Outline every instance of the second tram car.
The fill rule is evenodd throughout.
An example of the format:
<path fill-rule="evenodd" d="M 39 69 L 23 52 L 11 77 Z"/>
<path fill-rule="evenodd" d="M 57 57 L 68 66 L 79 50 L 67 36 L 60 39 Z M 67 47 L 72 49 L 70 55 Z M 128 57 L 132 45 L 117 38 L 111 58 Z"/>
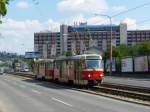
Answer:
<path fill-rule="evenodd" d="M 54 65 L 54 60 L 52 59 L 42 59 L 35 61 L 34 66 L 34 74 L 35 74 L 37 79 L 47 79 L 52 80 L 54 75 L 54 71 L 53 66 L 54 68 L 53 63 Z"/>

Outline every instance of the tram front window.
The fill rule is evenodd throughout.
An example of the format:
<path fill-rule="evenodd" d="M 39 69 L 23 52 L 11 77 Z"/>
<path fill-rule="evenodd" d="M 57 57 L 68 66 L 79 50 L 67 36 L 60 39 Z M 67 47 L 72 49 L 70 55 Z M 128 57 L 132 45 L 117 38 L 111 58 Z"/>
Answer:
<path fill-rule="evenodd" d="M 99 60 L 86 60 L 86 68 L 90 69 L 94 69 L 101 68 L 101 61 Z"/>

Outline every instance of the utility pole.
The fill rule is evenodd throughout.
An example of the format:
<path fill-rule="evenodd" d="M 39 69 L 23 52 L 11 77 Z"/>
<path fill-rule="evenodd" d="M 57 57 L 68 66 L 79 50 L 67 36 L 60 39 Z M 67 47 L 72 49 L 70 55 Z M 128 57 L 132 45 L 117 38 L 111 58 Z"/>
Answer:
<path fill-rule="evenodd" d="M 97 16 L 103 16 L 108 18 L 110 23 L 110 45 L 109 48 L 110 46 L 109 51 L 110 65 L 110 71 L 109 72 L 111 76 L 112 72 L 112 17 L 108 15 L 102 14 L 94 14 Z"/>

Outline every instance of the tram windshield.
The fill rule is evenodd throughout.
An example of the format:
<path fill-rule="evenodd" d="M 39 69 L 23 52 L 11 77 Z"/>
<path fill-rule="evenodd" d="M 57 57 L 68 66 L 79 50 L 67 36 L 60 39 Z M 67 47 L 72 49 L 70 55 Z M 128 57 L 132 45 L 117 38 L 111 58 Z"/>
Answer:
<path fill-rule="evenodd" d="M 86 60 L 86 68 L 91 69 L 95 69 L 102 68 L 102 61 L 100 60 Z"/>

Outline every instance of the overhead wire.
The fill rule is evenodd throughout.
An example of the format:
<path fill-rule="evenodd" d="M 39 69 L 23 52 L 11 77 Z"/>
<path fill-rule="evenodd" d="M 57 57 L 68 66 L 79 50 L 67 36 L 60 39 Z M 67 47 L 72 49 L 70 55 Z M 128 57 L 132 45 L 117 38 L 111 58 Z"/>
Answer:
<path fill-rule="evenodd" d="M 147 2 L 145 3 L 132 8 L 126 10 L 113 15 L 110 17 L 115 17 L 123 14 L 126 13 L 133 11 L 140 8 L 145 7 L 145 6 L 150 5 L 150 2 Z"/>
<path fill-rule="evenodd" d="M 121 15 L 135 10 L 146 6 L 150 5 L 150 2 L 147 2 L 136 6 L 132 8 L 130 8 L 126 10 L 120 12 L 111 16 L 109 16 L 113 18 Z M 40 17 L 44 17 L 44 14 L 43 13 L 38 6 L 39 5 L 39 1 L 37 0 L 32 0 L 33 4 L 37 7 L 35 7 L 38 12 L 40 15 Z M 149 21 L 150 21 L 150 18 L 148 18 L 148 19 L 137 22 L 137 24 L 141 24 L 146 22 Z M 133 25 L 128 25 L 130 26 L 134 25 L 132 24 Z M 105 20 L 104 19 L 104 21 L 105 21 Z"/>
<path fill-rule="evenodd" d="M 111 16 L 109 17 L 113 18 L 121 15 L 135 10 L 146 6 L 150 5 L 150 2 L 146 2 L 146 3 L 138 5 L 132 8 L 130 8 L 126 10 L 122 11 Z M 101 22 L 107 21 L 105 20 Z"/>
<path fill-rule="evenodd" d="M 137 25 L 142 24 L 148 21 L 150 21 L 150 18 L 136 22 Z M 136 24 L 133 24 L 135 23 L 128 25 L 128 27 L 130 27 Z"/>

